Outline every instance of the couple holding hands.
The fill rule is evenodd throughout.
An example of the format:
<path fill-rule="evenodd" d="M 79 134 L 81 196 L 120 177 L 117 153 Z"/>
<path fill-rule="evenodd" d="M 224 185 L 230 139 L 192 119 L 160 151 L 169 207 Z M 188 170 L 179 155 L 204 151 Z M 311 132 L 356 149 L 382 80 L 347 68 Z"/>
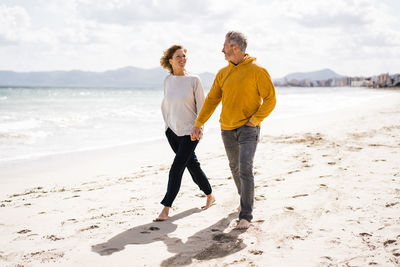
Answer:
<path fill-rule="evenodd" d="M 164 207 L 155 221 L 161 221 L 169 219 L 169 210 L 180 188 L 183 172 L 187 168 L 193 180 L 207 197 L 206 203 L 203 209 L 209 208 L 215 201 L 210 184 L 206 175 L 203 171 L 195 154 L 195 149 L 202 134 L 202 127 L 210 117 L 221 101 L 222 107 L 220 118 L 221 135 L 229 162 L 230 169 L 240 197 L 238 230 L 248 228 L 253 217 L 254 189 L 253 161 L 260 134 L 260 124 L 272 111 L 276 105 L 275 89 L 267 71 L 256 63 L 256 59 L 246 54 L 247 38 L 240 32 L 231 31 L 226 34 L 222 51 L 225 55 L 228 65 L 219 71 L 206 98 L 199 77 L 185 72 L 186 58 L 186 49 L 180 45 L 174 45 L 167 49 L 160 61 L 161 65 L 171 73 L 164 79 L 164 98 L 161 106 L 166 129 L 166 136 L 171 147 L 175 153 L 175 157 L 169 172 L 167 191 L 161 203 Z"/>

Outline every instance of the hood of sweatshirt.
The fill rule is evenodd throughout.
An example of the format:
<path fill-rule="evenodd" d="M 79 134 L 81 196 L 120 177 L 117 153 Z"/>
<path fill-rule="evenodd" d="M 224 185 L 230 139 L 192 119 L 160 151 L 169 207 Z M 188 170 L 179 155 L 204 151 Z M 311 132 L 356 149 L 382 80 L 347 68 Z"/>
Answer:
<path fill-rule="evenodd" d="M 254 57 L 252 57 L 247 54 L 245 54 L 243 61 L 236 65 L 230 61 L 229 62 L 229 66 L 231 67 L 235 67 L 247 65 L 247 64 L 251 63 L 257 59 Z"/>

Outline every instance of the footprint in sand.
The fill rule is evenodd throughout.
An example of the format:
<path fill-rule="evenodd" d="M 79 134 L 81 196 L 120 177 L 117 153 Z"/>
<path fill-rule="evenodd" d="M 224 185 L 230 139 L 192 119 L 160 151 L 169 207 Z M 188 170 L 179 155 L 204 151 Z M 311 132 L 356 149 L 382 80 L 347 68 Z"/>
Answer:
<path fill-rule="evenodd" d="M 73 195 L 73 196 L 65 198 L 63 199 L 66 200 L 74 198 L 77 198 L 81 196 L 79 195 Z"/>
<path fill-rule="evenodd" d="M 25 234 L 30 232 L 32 231 L 28 229 L 24 229 L 17 232 L 19 234 Z"/>
<path fill-rule="evenodd" d="M 24 259 L 28 259 L 31 261 L 35 261 L 43 263 L 47 263 L 54 262 L 59 258 L 61 258 L 65 256 L 64 252 L 58 251 L 55 249 L 49 249 L 51 250 L 43 251 L 45 250 L 29 253 L 24 255 L 23 257 Z"/>
<path fill-rule="evenodd" d="M 372 235 L 368 233 L 364 233 L 366 232 L 358 234 L 361 236 L 367 237 L 371 237 Z"/>
<path fill-rule="evenodd" d="M 160 230 L 160 228 L 152 226 L 147 229 L 151 231 L 156 231 Z M 147 234 L 152 233 L 146 230 L 144 231 L 139 232 L 142 234 Z"/>
<path fill-rule="evenodd" d="M 229 234 L 222 233 L 221 234 L 217 234 L 212 237 L 212 240 L 217 241 L 221 243 L 231 242 L 237 239 L 236 238 L 236 237 L 228 235 Z"/>
<path fill-rule="evenodd" d="M 217 242 L 197 253 L 193 258 L 200 260 L 214 259 L 215 258 L 223 257 L 241 250 L 244 247 L 243 240 L 231 235 L 222 233 L 221 234 L 217 234 L 213 236 L 212 240 L 217 241 Z"/>
<path fill-rule="evenodd" d="M 300 194 L 292 196 L 292 198 L 295 198 L 308 196 L 308 194 Z"/>
<path fill-rule="evenodd" d="M 354 152 L 355 152 L 359 151 L 363 149 L 362 147 L 358 147 L 350 146 L 346 148 L 349 149 L 347 150 Z"/>
<path fill-rule="evenodd" d="M 387 246 L 396 242 L 396 240 L 388 240 L 383 243 L 384 247 L 388 247 Z"/>
<path fill-rule="evenodd" d="M 62 226 L 67 223 L 75 223 L 79 222 L 75 219 L 69 219 L 65 221 L 62 221 L 61 224 Z"/>
<path fill-rule="evenodd" d="M 90 226 L 86 228 L 80 229 L 79 231 L 81 232 L 94 229 L 99 228 L 99 226 L 97 225 L 94 225 Z"/>
<path fill-rule="evenodd" d="M 250 253 L 254 255 L 262 255 L 263 253 L 263 251 L 261 250 L 249 250 L 249 254 Z"/>
<path fill-rule="evenodd" d="M 65 238 L 54 236 L 56 235 L 46 235 L 48 236 L 44 236 L 43 238 L 48 239 L 54 241 L 64 240 L 63 239 Z"/>
<path fill-rule="evenodd" d="M 265 195 L 258 195 L 260 196 L 256 196 L 255 199 L 257 201 L 259 201 L 266 200 L 266 199 Z"/>
<path fill-rule="evenodd" d="M 305 240 L 305 238 L 297 235 L 292 235 L 285 238 L 294 240 L 298 239 L 301 240 Z"/>
<path fill-rule="evenodd" d="M 388 208 L 391 207 L 392 207 L 400 203 L 400 202 L 395 202 L 393 203 L 389 203 L 384 206 Z"/>
<path fill-rule="evenodd" d="M 383 242 L 383 247 L 384 245 L 385 250 L 391 253 L 392 253 L 392 255 L 396 257 L 400 257 L 400 246 L 399 248 L 400 235 L 398 235 L 396 239 L 389 239 Z M 400 263 L 400 259 L 395 259 L 396 261 L 396 263 Z"/>
<path fill-rule="evenodd" d="M 327 256 L 322 256 L 321 258 L 325 260 L 325 259 L 330 261 L 334 261 L 333 260 L 331 257 Z"/>

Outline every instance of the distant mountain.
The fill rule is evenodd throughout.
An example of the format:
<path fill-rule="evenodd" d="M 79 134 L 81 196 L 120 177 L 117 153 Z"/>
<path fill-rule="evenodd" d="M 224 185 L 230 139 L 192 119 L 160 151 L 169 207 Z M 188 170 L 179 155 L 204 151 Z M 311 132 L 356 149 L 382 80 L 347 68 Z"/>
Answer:
<path fill-rule="evenodd" d="M 209 90 L 211 87 L 215 78 L 215 74 L 209 72 L 205 72 L 200 74 L 199 75 L 199 76 L 201 80 L 203 86 L 205 90 Z"/>
<path fill-rule="evenodd" d="M 298 72 L 289 74 L 284 77 L 280 79 L 278 79 L 278 81 L 282 81 L 287 80 L 287 81 L 296 80 L 300 81 L 303 80 L 307 80 L 316 81 L 332 79 L 341 78 L 345 76 L 338 74 L 335 72 L 329 69 L 323 69 L 321 70 L 309 72 Z"/>
<path fill-rule="evenodd" d="M 162 87 L 164 78 L 169 73 L 160 67 L 149 69 L 145 69 L 134 67 L 126 67 L 118 69 L 101 72 L 96 72 L 76 70 L 68 71 L 31 72 L 0 71 L 0 86 L 43 86 L 72 87 Z M 319 71 L 307 72 L 298 72 L 289 74 L 282 78 L 273 81 L 279 84 L 285 81 L 297 80 L 298 81 L 306 80 L 317 81 L 344 77 L 329 69 L 324 69 Z M 210 89 L 216 74 L 206 72 L 199 74 L 202 81 L 203 86 L 205 90 Z"/>
<path fill-rule="evenodd" d="M 45 86 L 78 87 L 133 87 L 162 86 L 164 78 L 168 73 L 167 71 L 161 68 L 145 69 L 133 67 L 127 67 L 118 69 L 101 72 L 95 72 L 75 70 L 69 71 L 30 72 L 0 71 L 0 86 Z M 208 89 L 211 85 L 215 75 L 207 72 L 199 75 L 202 80 L 205 89 Z"/>

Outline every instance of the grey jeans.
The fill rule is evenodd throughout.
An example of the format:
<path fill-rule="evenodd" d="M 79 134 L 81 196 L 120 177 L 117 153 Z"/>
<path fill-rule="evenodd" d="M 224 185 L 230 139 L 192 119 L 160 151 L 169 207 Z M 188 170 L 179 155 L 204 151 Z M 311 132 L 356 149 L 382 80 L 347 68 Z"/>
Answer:
<path fill-rule="evenodd" d="M 244 219 L 250 222 L 253 218 L 252 213 L 254 201 L 254 186 L 253 165 L 253 161 L 260 133 L 260 127 L 251 127 L 245 125 L 233 130 L 222 130 L 221 133 L 233 178 L 240 196 L 240 202 L 241 210 L 239 215 L 239 219 Z"/>

